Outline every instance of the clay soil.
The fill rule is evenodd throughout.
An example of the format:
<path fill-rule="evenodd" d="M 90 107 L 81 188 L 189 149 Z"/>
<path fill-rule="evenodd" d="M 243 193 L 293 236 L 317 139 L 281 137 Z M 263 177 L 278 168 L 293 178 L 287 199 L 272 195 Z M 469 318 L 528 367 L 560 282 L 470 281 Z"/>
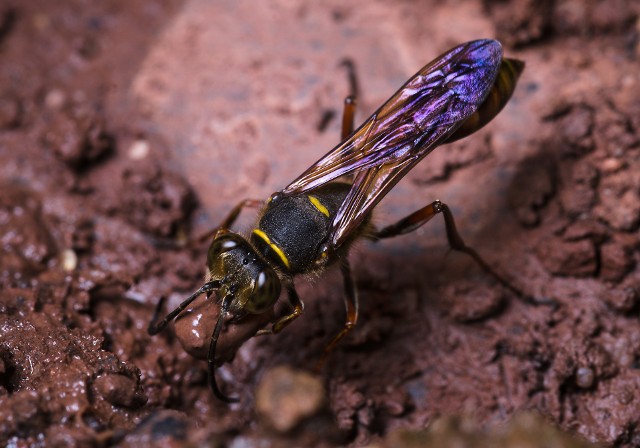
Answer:
<path fill-rule="evenodd" d="M 587 441 L 622 447 L 640 446 L 640 3 L 621 0 L 472 1 L 218 1 L 140 0 L 86 1 L 0 0 L 0 445 L 19 446 L 314 446 L 361 445 L 398 446 L 401 430 L 417 431 L 414 446 L 427 446 L 428 432 L 442 427 L 442 416 L 462 416 L 482 431 L 502 425 L 526 411 L 541 428 L 550 424 Z M 202 327 L 170 328 L 153 337 L 145 331 L 161 296 L 170 309 L 203 284 L 207 245 L 187 242 L 217 225 L 241 198 L 268 198 L 338 142 L 342 100 L 348 92 L 348 77 L 340 61 L 351 59 L 359 82 L 358 122 L 363 120 L 421 66 L 455 44 L 482 37 L 501 39 L 506 55 L 527 61 L 513 100 L 489 126 L 467 139 L 437 149 L 404 179 L 379 206 L 374 222 L 388 224 L 439 198 L 451 206 L 463 238 L 524 294 L 519 296 L 501 286 L 464 255 L 449 252 L 441 218 L 410 235 L 379 243 L 361 242 L 350 255 L 361 299 L 359 326 L 334 351 L 319 374 L 312 372 L 325 344 L 343 325 L 342 281 L 335 269 L 316 279 L 298 279 L 296 285 L 306 307 L 304 315 L 279 335 L 251 338 L 239 333 L 221 344 L 234 359 L 217 370 L 222 389 L 241 400 L 231 406 L 216 399 L 207 388 L 206 363 L 186 353 L 197 343 L 184 336 L 214 323 L 217 304 L 200 302 Z M 235 227 L 246 232 L 256 215 L 244 211 Z M 533 447 L 545 431 L 534 429 Z M 209 333 L 197 337 L 207 345 Z"/>

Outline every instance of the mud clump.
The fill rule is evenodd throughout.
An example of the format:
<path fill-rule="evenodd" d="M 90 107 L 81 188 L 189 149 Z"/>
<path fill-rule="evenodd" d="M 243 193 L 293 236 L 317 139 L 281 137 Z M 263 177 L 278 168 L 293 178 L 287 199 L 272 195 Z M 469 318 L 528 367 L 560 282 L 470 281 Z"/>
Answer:
<path fill-rule="evenodd" d="M 51 123 L 47 126 L 47 131 L 43 138 L 45 145 L 52 149 L 57 157 L 71 168 L 78 170 L 83 170 L 107 157 L 113 153 L 115 145 L 113 136 L 109 134 L 98 115 L 90 115 L 86 112 L 79 112 L 74 116 L 72 112 L 60 111 L 54 115 Z"/>
<path fill-rule="evenodd" d="M 220 305 L 215 296 L 208 298 L 202 296 L 197 299 L 178 316 L 175 321 L 174 330 L 178 340 L 186 352 L 199 359 L 207 360 L 211 338 L 220 312 Z M 266 312 L 257 316 L 248 315 L 235 322 L 228 322 L 223 326 L 217 346 L 216 355 L 216 364 L 221 364 L 232 360 L 240 346 L 260 330 L 268 327 L 269 323 L 273 321 L 275 316 L 273 307 Z"/>
<path fill-rule="evenodd" d="M 34 192 L 24 187 L 13 184 L 0 184 L 3 193 L 0 197 L 0 230 L 2 250 L 0 254 L 0 261 L 3 277 L 12 274 L 29 277 L 42 270 L 58 254 L 58 248 L 49 229 L 44 220 L 41 201 Z"/>
<path fill-rule="evenodd" d="M 108 402 L 115 406 L 129 408 L 136 408 L 145 404 L 147 399 L 140 387 L 136 383 L 136 381 L 123 375 L 106 374 L 100 376 L 94 380 L 93 385 L 97 393 Z"/>
<path fill-rule="evenodd" d="M 162 237 L 175 236 L 181 223 L 185 223 L 195 206 L 196 202 L 193 192 L 181 176 L 153 165 L 137 163 L 134 167 L 125 169 L 122 175 L 122 184 L 118 195 L 113 198 L 119 202 L 108 205 L 111 211 L 127 216 L 130 223 L 146 233 Z"/>

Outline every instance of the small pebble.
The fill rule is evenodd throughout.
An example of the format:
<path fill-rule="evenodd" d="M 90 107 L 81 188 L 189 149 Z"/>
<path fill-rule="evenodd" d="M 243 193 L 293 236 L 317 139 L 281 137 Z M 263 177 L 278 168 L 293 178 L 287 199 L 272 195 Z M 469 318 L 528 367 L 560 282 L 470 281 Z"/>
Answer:
<path fill-rule="evenodd" d="M 58 89 L 53 89 L 47 93 L 44 100 L 45 104 L 48 108 L 55 110 L 61 108 L 65 104 L 66 100 L 66 95 L 62 90 Z"/>
<path fill-rule="evenodd" d="M 587 389 L 593 386 L 595 379 L 595 374 L 592 368 L 588 367 L 580 367 L 576 372 L 575 379 L 576 377 L 576 382 L 577 386 L 583 389 Z"/>
<path fill-rule="evenodd" d="M 150 151 L 150 145 L 148 141 L 143 139 L 139 139 L 134 141 L 130 147 L 128 153 L 130 159 L 136 160 L 140 160 L 145 159 L 148 155 Z"/>
<path fill-rule="evenodd" d="M 613 157 L 609 157 L 602 162 L 602 170 L 606 173 L 610 174 L 616 172 L 622 168 L 624 164 L 622 160 Z"/>
<path fill-rule="evenodd" d="M 61 253 L 62 259 L 62 264 L 63 270 L 67 272 L 71 272 L 75 270 L 77 266 L 78 262 L 78 258 L 75 252 L 71 249 L 66 249 Z"/>
<path fill-rule="evenodd" d="M 294 370 L 288 367 L 276 367 L 265 374 L 258 386 L 256 393 L 256 408 L 258 412 L 272 428 L 281 433 L 289 432 L 305 419 L 319 413 L 323 408 L 326 401 L 324 389 L 319 378 L 308 373 Z"/>

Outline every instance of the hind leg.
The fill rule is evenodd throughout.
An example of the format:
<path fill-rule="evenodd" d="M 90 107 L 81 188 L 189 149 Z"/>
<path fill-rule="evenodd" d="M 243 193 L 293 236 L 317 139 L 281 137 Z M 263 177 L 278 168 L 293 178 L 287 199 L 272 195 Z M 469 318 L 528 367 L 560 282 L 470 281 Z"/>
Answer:
<path fill-rule="evenodd" d="M 493 277 L 503 286 L 525 300 L 535 302 L 532 298 L 526 295 L 518 288 L 513 285 L 495 270 L 480 256 L 476 250 L 465 244 L 457 229 L 453 215 L 447 205 L 437 200 L 393 224 L 373 233 L 372 239 L 383 239 L 405 234 L 413 231 L 430 221 L 435 216 L 441 213 L 444 217 L 447 236 L 450 247 L 454 250 L 462 252 L 469 256 L 486 272 Z"/>

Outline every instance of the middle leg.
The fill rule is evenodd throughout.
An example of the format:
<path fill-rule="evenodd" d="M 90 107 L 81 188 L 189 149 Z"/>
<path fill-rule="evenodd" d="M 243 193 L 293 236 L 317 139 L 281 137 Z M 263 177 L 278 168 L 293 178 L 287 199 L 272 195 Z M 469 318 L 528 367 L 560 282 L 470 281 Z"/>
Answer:
<path fill-rule="evenodd" d="M 257 335 L 276 334 L 282 331 L 282 330 L 296 319 L 301 316 L 304 310 L 304 305 L 298 295 L 292 280 L 289 280 L 286 287 L 288 295 L 288 299 L 292 309 L 290 313 L 280 318 L 273 323 L 270 328 L 266 328 L 258 331 Z"/>
<path fill-rule="evenodd" d="M 341 263 L 341 270 L 343 278 L 345 294 L 344 298 L 346 311 L 346 320 L 343 328 L 326 346 L 321 357 L 316 365 L 316 370 L 320 370 L 324 364 L 325 360 L 338 343 L 354 328 L 357 322 L 359 307 L 357 290 L 350 266 L 349 260 L 346 257 Z"/>

